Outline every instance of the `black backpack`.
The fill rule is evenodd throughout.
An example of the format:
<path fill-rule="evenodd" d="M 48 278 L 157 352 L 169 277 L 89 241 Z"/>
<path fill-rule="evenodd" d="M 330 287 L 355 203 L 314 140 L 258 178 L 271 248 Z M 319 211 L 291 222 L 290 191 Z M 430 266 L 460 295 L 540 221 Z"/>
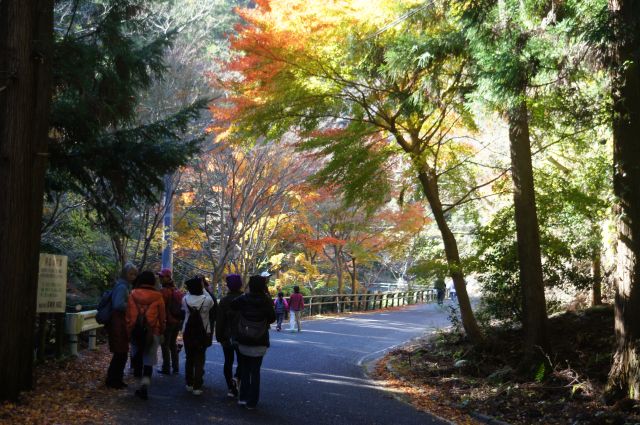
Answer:
<path fill-rule="evenodd" d="M 206 348 L 212 344 L 212 340 L 209 334 L 207 333 L 200 313 L 206 300 L 205 298 L 199 308 L 192 307 L 185 303 L 189 311 L 189 316 L 185 325 L 183 335 L 183 339 L 185 347 L 196 349 L 201 348 Z"/>
<path fill-rule="evenodd" d="M 242 312 L 241 312 L 238 317 L 236 328 L 236 337 L 238 342 L 242 344 L 255 346 L 261 344 L 268 329 L 268 325 L 266 320 L 256 321 L 250 320 L 244 316 Z"/>
<path fill-rule="evenodd" d="M 97 307 L 96 320 L 97 323 L 104 325 L 108 324 L 111 318 L 113 309 L 112 304 L 112 289 L 104 292 Z"/>
<path fill-rule="evenodd" d="M 153 331 L 147 320 L 146 313 L 150 307 L 148 305 L 146 309 L 142 310 L 139 304 L 135 303 L 138 312 L 136 320 L 131 335 L 132 340 L 139 348 L 151 346 L 153 342 Z"/>

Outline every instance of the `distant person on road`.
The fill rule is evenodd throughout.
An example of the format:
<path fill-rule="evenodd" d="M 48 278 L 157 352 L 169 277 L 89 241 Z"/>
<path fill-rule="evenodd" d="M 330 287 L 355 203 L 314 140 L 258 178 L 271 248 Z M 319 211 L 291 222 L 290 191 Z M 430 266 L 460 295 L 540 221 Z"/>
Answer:
<path fill-rule="evenodd" d="M 287 311 L 289 310 L 289 305 L 287 301 L 284 297 L 283 292 L 278 292 L 277 297 L 274 301 L 274 306 L 276 317 L 276 330 L 281 331 L 283 321 Z"/>
<path fill-rule="evenodd" d="M 111 294 L 111 300 L 112 310 L 110 319 L 106 326 L 110 350 L 113 354 L 107 373 L 106 386 L 112 388 L 119 389 L 127 387 L 123 380 L 124 371 L 127 360 L 127 355 L 129 351 L 129 340 L 126 322 L 126 314 L 129 296 L 132 288 L 132 282 L 136 279 L 138 272 L 137 268 L 131 263 L 127 263 L 121 271 L 120 276 L 114 284 Z"/>
<path fill-rule="evenodd" d="M 132 347 L 134 376 L 141 378 L 141 385 L 134 394 L 144 400 L 148 399 L 148 389 L 150 385 L 153 368 L 157 362 L 157 353 L 166 325 L 166 311 L 162 293 L 156 289 L 156 281 L 155 274 L 150 271 L 144 271 L 136 279 L 136 287 L 132 291 L 129 298 L 126 316 L 127 328 L 131 339 Z"/>
<path fill-rule="evenodd" d="M 182 323 L 182 303 L 183 293 L 177 289 L 172 277 L 172 270 L 165 268 L 158 274 L 161 285 L 161 291 L 165 305 L 166 313 L 166 326 L 163 341 L 161 344 L 161 349 L 163 361 L 162 367 L 157 371 L 162 374 L 170 374 L 173 367 L 173 374 L 179 373 L 179 354 L 177 344 L 177 339 Z"/>
<path fill-rule="evenodd" d="M 455 288 L 455 286 L 452 281 L 450 284 L 447 284 L 447 288 L 449 292 L 449 297 L 451 300 L 456 301 L 457 299 L 457 294 Z"/>
<path fill-rule="evenodd" d="M 224 356 L 224 364 L 223 371 L 228 389 L 227 397 L 233 398 L 238 396 L 239 379 L 240 369 L 238 348 L 236 343 L 232 339 L 232 327 L 236 322 L 238 313 L 230 308 L 230 303 L 243 294 L 242 289 L 243 284 L 241 276 L 237 274 L 230 274 L 225 277 L 228 292 L 220 301 L 217 311 L 217 317 L 215 329 L 216 340 L 221 344 Z M 233 371 L 234 356 L 239 361 L 234 376 Z"/>
<path fill-rule="evenodd" d="M 209 315 L 214 314 L 214 301 L 208 292 L 204 290 L 204 280 L 199 275 L 185 282 L 188 292 L 183 299 L 183 309 L 185 313 L 183 332 L 183 339 L 186 357 L 185 368 L 186 389 L 194 395 L 201 395 L 203 382 L 206 350 L 212 343 L 213 323 Z"/>
<path fill-rule="evenodd" d="M 269 325 L 276 320 L 272 298 L 267 294 L 266 277 L 256 275 L 249 278 L 249 293 L 242 295 L 230 302 L 231 309 L 238 312 L 237 324 L 234 328 L 234 338 L 238 343 L 241 385 L 240 384 L 238 404 L 254 410 L 259 400 L 260 382 L 260 370 L 263 358 L 270 344 L 269 339 Z"/>
<path fill-rule="evenodd" d="M 300 321 L 302 312 L 304 308 L 304 300 L 302 294 L 300 294 L 300 289 L 297 285 L 293 287 L 294 293 L 290 297 L 288 304 L 289 305 L 290 319 L 290 326 L 289 331 L 294 333 L 295 329 L 295 325 L 297 325 L 297 331 L 300 332 L 301 330 L 301 323 Z"/>
<path fill-rule="evenodd" d="M 445 296 L 446 286 L 445 280 L 443 276 L 439 274 L 436 278 L 434 285 L 435 290 L 436 288 L 437 296 L 437 304 L 442 305 L 444 301 Z"/>

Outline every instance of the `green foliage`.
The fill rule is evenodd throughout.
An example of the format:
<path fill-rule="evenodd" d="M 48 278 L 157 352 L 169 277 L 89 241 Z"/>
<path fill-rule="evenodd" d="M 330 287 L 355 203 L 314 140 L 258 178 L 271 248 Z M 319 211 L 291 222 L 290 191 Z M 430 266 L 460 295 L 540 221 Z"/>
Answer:
<path fill-rule="evenodd" d="M 541 362 L 536 371 L 535 374 L 534 378 L 536 382 L 541 383 L 544 379 L 547 373 L 547 366 L 545 362 Z"/>
<path fill-rule="evenodd" d="M 363 123 L 352 123 L 343 130 L 336 133 L 321 134 L 307 139 L 305 143 L 301 145 L 300 150 L 316 150 L 327 157 L 324 167 L 316 173 L 312 180 L 319 186 L 336 184 L 344 189 L 344 201 L 349 205 L 360 203 L 368 206 L 368 210 L 372 211 L 386 201 L 391 188 L 391 180 L 385 165 L 397 151 L 393 147 L 375 148 L 370 145 L 367 135 L 371 132 L 371 128 Z"/>
<path fill-rule="evenodd" d="M 294 293 L 293 286 L 294 288 L 295 284 L 291 284 L 285 286 L 280 289 L 281 292 L 283 292 L 285 297 L 287 297 Z M 307 296 L 312 295 L 310 289 L 303 285 L 298 285 L 300 289 L 300 293 L 304 296 Z"/>
<path fill-rule="evenodd" d="M 505 208 L 497 213 L 488 224 L 479 228 L 476 234 L 477 261 L 471 263 L 471 269 L 478 273 L 478 279 L 482 287 L 482 315 L 509 322 L 520 322 L 522 318 L 522 296 L 519 284 L 519 274 L 516 242 L 515 237 L 515 225 L 512 208 Z"/>
<path fill-rule="evenodd" d="M 546 287 L 563 287 L 585 290 L 593 284 L 593 279 L 590 273 L 590 263 L 594 250 L 601 250 L 602 236 L 599 226 L 601 218 L 605 211 L 605 202 L 598 198 L 606 190 L 602 187 L 590 197 L 564 179 L 560 185 L 554 185 L 554 179 L 547 176 L 538 186 L 539 192 L 537 199 L 540 223 L 543 276 Z M 478 279 L 482 286 L 483 299 L 482 303 L 483 315 L 508 322 L 520 322 L 522 318 L 522 296 L 519 281 L 517 247 L 513 207 L 507 207 L 495 214 L 491 221 L 477 230 L 475 242 L 476 256 L 471 262 L 471 268 L 478 273 Z M 606 178 L 605 172 L 594 178 Z M 553 303 L 548 303 L 548 309 L 554 309 Z"/>
<path fill-rule="evenodd" d="M 155 202 L 158 191 L 162 186 L 162 175 L 184 165 L 199 149 L 200 137 L 183 140 L 189 123 L 199 116 L 200 111 L 205 105 L 205 100 L 198 100 L 185 109 L 154 122 L 140 125 L 137 108 L 140 94 L 166 71 L 162 56 L 175 35 L 174 31 L 160 33 L 152 27 L 145 13 L 145 0 L 112 0 L 104 1 L 78 0 L 57 2 L 57 27 L 54 57 L 54 91 L 51 116 L 50 166 L 47 181 L 47 191 L 52 192 L 72 191 L 83 196 L 96 211 L 98 220 L 111 232 L 123 232 L 123 211 L 147 202 Z"/>
<path fill-rule="evenodd" d="M 80 207 L 60 216 L 54 226 L 42 236 L 40 251 L 68 256 L 68 279 L 72 294 L 76 290 L 94 300 L 106 287 L 111 286 L 115 264 L 108 237 L 93 226 L 91 217 L 87 216 L 87 211 Z"/>

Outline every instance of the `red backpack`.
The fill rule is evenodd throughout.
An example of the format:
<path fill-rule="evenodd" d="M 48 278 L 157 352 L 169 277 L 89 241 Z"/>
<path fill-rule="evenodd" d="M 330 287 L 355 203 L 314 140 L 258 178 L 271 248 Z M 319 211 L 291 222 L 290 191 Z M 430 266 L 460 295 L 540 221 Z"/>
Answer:
<path fill-rule="evenodd" d="M 183 320 L 184 317 L 184 313 L 182 309 L 182 300 L 183 296 L 182 292 L 174 288 L 171 295 L 167 308 L 168 313 L 174 318 L 179 321 Z"/>

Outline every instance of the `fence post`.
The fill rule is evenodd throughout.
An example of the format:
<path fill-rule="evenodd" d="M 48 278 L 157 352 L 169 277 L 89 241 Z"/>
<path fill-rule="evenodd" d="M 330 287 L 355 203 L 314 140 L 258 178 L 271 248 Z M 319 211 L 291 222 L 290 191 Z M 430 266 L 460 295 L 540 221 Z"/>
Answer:
<path fill-rule="evenodd" d="M 89 331 L 88 342 L 88 348 L 91 350 L 95 350 L 97 349 L 96 344 L 96 339 L 97 341 L 96 334 L 96 329 L 94 329 Z"/>
<path fill-rule="evenodd" d="M 78 355 L 78 339 L 79 335 L 77 334 L 69 334 L 69 340 L 70 354 L 73 356 L 77 357 Z"/>

